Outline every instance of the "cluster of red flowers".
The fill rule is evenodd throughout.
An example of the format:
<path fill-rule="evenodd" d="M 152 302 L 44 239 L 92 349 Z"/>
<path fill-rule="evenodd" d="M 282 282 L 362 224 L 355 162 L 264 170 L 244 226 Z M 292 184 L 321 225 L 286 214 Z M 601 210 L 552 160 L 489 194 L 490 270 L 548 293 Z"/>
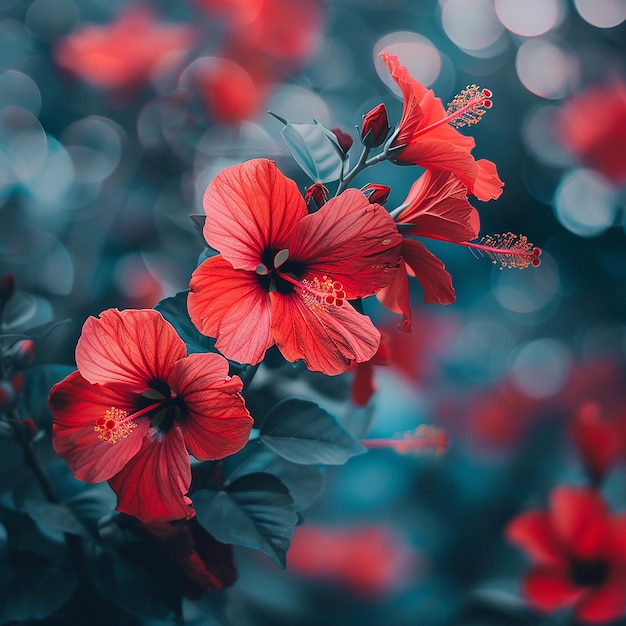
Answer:
<path fill-rule="evenodd" d="M 288 362 L 303 361 L 310 370 L 336 376 L 354 366 L 384 361 L 380 332 L 361 308 L 361 299 L 377 295 L 386 306 L 403 314 L 402 331 L 410 332 L 409 275 L 415 275 L 423 287 L 426 301 L 446 304 L 455 300 L 451 280 L 442 263 L 413 237 L 418 236 L 458 243 L 479 249 L 503 266 L 538 265 L 538 250 L 521 238 L 490 237 L 489 241 L 472 242 L 478 235 L 478 212 L 468 201 L 468 194 L 483 200 L 499 197 L 502 185 L 493 163 L 472 157 L 474 141 L 456 128 L 476 122 L 491 105 L 491 92 L 472 85 L 455 98 L 446 111 L 432 92 L 410 77 L 394 56 L 382 54 L 383 61 L 403 91 L 404 108 L 400 122 L 390 136 L 386 109 L 382 104 L 364 117 L 361 139 L 364 153 L 350 173 L 341 172 L 335 197 L 328 199 L 328 191 L 319 182 L 303 196 L 294 182 L 282 174 L 272 160 L 256 159 L 222 170 L 209 185 L 204 196 L 204 240 L 217 254 L 202 261 L 191 277 L 187 302 L 189 317 L 200 333 L 215 338 L 216 353 L 189 353 L 174 328 L 155 310 L 110 310 L 86 321 L 75 352 L 78 370 L 54 387 L 50 396 L 55 451 L 65 457 L 75 477 L 88 482 L 108 481 L 118 496 L 118 509 L 147 523 L 192 519 L 190 455 L 201 461 L 221 459 L 245 447 L 253 422 L 240 393 L 244 383 L 236 376 L 230 377 L 228 360 L 252 366 L 260 364 L 269 348 L 275 345 Z M 382 205 L 389 193 L 384 185 L 368 185 L 362 190 L 346 188 L 359 171 L 382 160 L 419 165 L 426 169 L 400 207 L 389 213 Z M 445 447 L 445 432 L 417 433 L 402 441 L 402 450 Z M 366 379 L 357 402 L 366 403 L 372 388 Z M 382 152 L 368 159 L 370 149 L 382 146 Z M 342 151 L 350 148 L 345 136 Z M 324 131 L 332 143 L 332 131 Z"/>

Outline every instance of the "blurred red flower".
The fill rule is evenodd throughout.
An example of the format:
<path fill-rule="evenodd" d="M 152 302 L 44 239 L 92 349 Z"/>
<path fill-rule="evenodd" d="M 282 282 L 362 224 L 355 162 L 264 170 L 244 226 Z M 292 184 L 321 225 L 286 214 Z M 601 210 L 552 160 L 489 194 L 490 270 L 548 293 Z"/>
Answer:
<path fill-rule="evenodd" d="M 403 234 L 419 236 L 457 243 L 476 238 L 479 231 L 478 211 L 467 201 L 467 187 L 456 175 L 448 171 L 427 170 L 413 185 L 401 207 L 396 220 Z M 451 304 L 456 298 L 450 274 L 446 270 L 444 264 L 421 243 L 412 238 L 404 237 L 402 241 L 400 268 L 389 285 L 379 292 L 378 297 L 382 304 L 391 310 L 404 316 L 399 328 L 405 332 L 411 332 L 411 318 L 408 276 L 415 276 L 424 290 L 424 301 L 428 303 Z"/>
<path fill-rule="evenodd" d="M 203 234 L 208 244 L 222 253 L 204 261 L 192 274 L 188 304 L 190 318 L 202 333 L 217 338 L 217 348 L 228 358 L 244 363 L 256 364 L 261 361 L 267 349 L 275 344 L 289 362 L 304 359 L 309 369 L 332 375 L 345 371 L 351 363 L 368 361 L 378 350 L 380 334 L 368 317 L 357 312 L 346 300 L 373 295 L 390 281 L 397 266 L 400 236 L 391 217 L 380 205 L 370 204 L 363 193 L 351 188 L 326 203 L 317 212 L 310 214 L 295 182 L 285 177 L 270 160 L 256 159 L 222 170 L 209 185 L 204 196 L 206 219 Z"/>
<path fill-rule="evenodd" d="M 470 99 L 449 112 L 444 109 L 440 99 L 436 98 L 433 92 L 410 76 L 406 68 L 399 63 L 397 57 L 384 52 L 379 55 L 403 93 L 403 109 L 401 119 L 388 147 L 393 162 L 418 165 L 427 169 L 452 171 L 463 183 L 471 194 L 484 201 L 497 198 L 501 195 L 503 183 L 498 176 L 495 163 L 484 159 L 476 161 L 470 153 L 475 145 L 474 138 L 463 135 L 454 128 L 468 111 L 476 113 L 474 121 L 478 120 L 486 108 L 491 107 L 491 91 L 479 90 Z"/>
<path fill-rule="evenodd" d="M 201 460 L 219 459 L 239 451 L 248 441 L 252 420 L 241 397 L 242 381 L 237 377 L 228 377 L 228 362 L 218 354 L 186 354 L 185 345 L 168 322 L 155 310 L 110 310 L 86 320 L 76 348 L 76 360 L 78 369 L 52 388 L 49 401 L 53 417 L 53 446 L 56 452 L 65 458 L 75 478 L 91 483 L 107 480 L 118 496 L 118 509 L 145 522 L 190 518 L 195 514 L 186 495 L 191 481 L 189 453 Z"/>
<path fill-rule="evenodd" d="M 131 5 L 119 15 L 116 21 L 103 25 L 88 24 L 58 42 L 54 52 L 57 64 L 96 88 L 108 90 L 133 91 L 144 86 L 156 75 L 177 65 L 185 53 L 195 44 L 195 31 L 189 26 L 156 21 L 150 10 L 142 5 Z"/>
<path fill-rule="evenodd" d="M 523 592 L 528 601 L 541 610 L 551 611 L 563 608 L 573 608 L 577 619 L 587 622 L 600 623 L 614 620 L 624 615 L 626 608 L 626 514 L 613 515 L 602 496 L 594 490 L 561 486 L 552 492 L 549 511 L 532 510 L 522 514 L 510 522 L 506 530 L 507 538 L 524 550 L 534 565 L 524 578 Z"/>
<path fill-rule="evenodd" d="M 619 186 L 626 184 L 626 127 L 623 122 L 626 117 L 626 82 L 617 80 L 610 84 L 593 87 L 573 97 L 564 104 L 558 117 L 557 134 L 564 146 L 583 164 L 597 171 L 615 185 Z"/>
<path fill-rule="evenodd" d="M 371 525 L 347 529 L 323 528 L 308 524 L 296 528 L 289 551 L 288 570 L 313 579 L 320 579 L 339 584 L 366 599 L 376 599 L 398 590 L 405 586 L 411 574 L 415 575 L 418 564 L 416 552 L 396 533 L 386 526 Z"/>

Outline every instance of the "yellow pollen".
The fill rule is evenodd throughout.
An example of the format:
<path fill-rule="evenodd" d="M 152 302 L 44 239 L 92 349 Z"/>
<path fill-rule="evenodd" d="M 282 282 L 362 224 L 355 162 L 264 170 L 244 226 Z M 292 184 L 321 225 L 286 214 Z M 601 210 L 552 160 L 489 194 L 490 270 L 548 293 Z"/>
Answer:
<path fill-rule="evenodd" d="M 95 432 L 99 433 L 98 438 L 111 444 L 115 444 L 129 436 L 130 434 L 137 426 L 136 422 L 132 420 L 127 420 L 129 413 L 119 408 L 111 407 L 105 411 L 104 416 L 99 417 L 96 421 L 94 427 Z"/>
<path fill-rule="evenodd" d="M 346 293 L 341 282 L 336 281 L 325 275 L 320 279 L 316 276 L 311 280 L 303 279 L 301 282 L 302 288 L 301 295 L 306 305 L 313 310 L 317 309 L 328 310 L 328 306 L 335 306 L 339 307 L 343 305 L 346 298 Z"/>

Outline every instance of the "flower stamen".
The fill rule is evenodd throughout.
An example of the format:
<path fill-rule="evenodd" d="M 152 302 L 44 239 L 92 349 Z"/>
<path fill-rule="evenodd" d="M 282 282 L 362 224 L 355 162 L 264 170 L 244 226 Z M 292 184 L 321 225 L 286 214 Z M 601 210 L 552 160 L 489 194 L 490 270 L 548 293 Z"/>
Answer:
<path fill-rule="evenodd" d="M 500 269 L 511 268 L 524 269 L 531 265 L 535 267 L 540 265 L 541 249 L 530 243 L 525 235 L 517 235 L 511 232 L 501 234 L 485 235 L 473 242 L 465 242 L 461 244 L 471 249 L 475 256 L 486 256 L 491 259 L 493 264 L 500 264 Z"/>
<path fill-rule="evenodd" d="M 111 407 L 105 410 L 105 414 L 97 419 L 94 425 L 94 431 L 98 433 L 98 438 L 111 444 L 115 444 L 129 436 L 136 429 L 137 425 L 134 419 L 156 408 L 160 407 L 162 403 L 158 402 L 150 405 L 134 413 L 130 414 L 125 410 L 115 407 Z"/>
<path fill-rule="evenodd" d="M 449 104 L 446 111 L 446 116 L 439 120 L 421 129 L 414 133 L 414 137 L 422 135 L 444 124 L 450 124 L 456 128 L 472 125 L 478 123 L 488 108 L 492 108 L 492 92 L 487 89 L 482 89 L 474 84 L 468 86 L 458 94 L 455 97 Z"/>
<path fill-rule="evenodd" d="M 327 310 L 329 306 L 334 306 L 341 307 L 344 303 L 347 296 L 342 283 L 324 275 L 320 279 L 316 275 L 312 280 L 306 279 L 299 281 L 284 273 L 278 273 L 279 277 L 299 288 L 299 291 L 306 305 L 312 310 L 319 309 Z"/>

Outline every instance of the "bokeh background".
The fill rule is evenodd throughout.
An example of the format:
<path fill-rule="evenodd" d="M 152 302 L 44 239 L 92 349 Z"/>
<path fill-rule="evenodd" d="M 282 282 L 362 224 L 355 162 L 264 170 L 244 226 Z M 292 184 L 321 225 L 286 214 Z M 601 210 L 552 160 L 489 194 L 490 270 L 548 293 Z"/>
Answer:
<path fill-rule="evenodd" d="M 368 410 L 373 413 L 370 437 L 388 437 L 426 423 L 446 428 L 451 446 L 444 455 L 401 456 L 392 450 L 374 450 L 326 474 L 326 487 L 297 529 L 285 572 L 260 554 L 239 551 L 240 581 L 227 593 L 229 618 L 234 625 L 453 625 L 568 624 L 569 616 L 538 616 L 518 595 L 526 561 L 504 538 L 503 527 L 524 508 L 543 507 L 556 484 L 585 484 L 584 470 L 569 436 L 571 422 L 585 409 L 626 418 L 624 359 L 626 348 L 626 137 L 626 4 L 625 0 L 155 0 L 139 4 L 117 0 L 0 0 L 0 274 L 13 273 L 20 291 L 4 332 L 20 332 L 63 320 L 37 344 L 37 363 L 70 363 L 84 318 L 108 308 L 149 307 L 185 288 L 203 247 L 188 214 L 202 213 L 201 196 L 208 182 L 221 168 L 254 157 L 270 157 L 305 190 L 311 183 L 298 169 L 280 138 L 281 125 L 267 110 L 295 122 L 318 122 L 351 134 L 357 143 L 350 154 L 357 157 L 360 116 L 384 101 L 393 125 L 403 106 L 376 53 L 386 48 L 445 102 L 470 83 L 493 90 L 494 107 L 471 132 L 477 141 L 476 157 L 494 160 L 505 185 L 501 199 L 478 206 L 482 233 L 520 232 L 544 250 L 540 268 L 500 271 L 486 259 L 474 259 L 466 249 L 439 242 L 427 245 L 444 260 L 453 278 L 458 301 L 446 308 L 425 304 L 415 283 L 413 333 L 405 337 L 396 328 L 397 318 L 371 302 L 368 311 L 387 334 L 392 364 L 374 370 L 378 390 Z M 389 209 L 401 203 L 420 169 L 384 164 L 361 173 L 353 185 L 375 182 L 392 186 Z M 626 474 L 618 464 L 603 489 L 616 510 L 626 507 Z M 581 150 L 577 133 L 602 135 L 593 153 Z M 211 624 L 190 604 L 187 618 Z M 572 110 L 572 102 L 591 90 L 593 96 Z"/>

